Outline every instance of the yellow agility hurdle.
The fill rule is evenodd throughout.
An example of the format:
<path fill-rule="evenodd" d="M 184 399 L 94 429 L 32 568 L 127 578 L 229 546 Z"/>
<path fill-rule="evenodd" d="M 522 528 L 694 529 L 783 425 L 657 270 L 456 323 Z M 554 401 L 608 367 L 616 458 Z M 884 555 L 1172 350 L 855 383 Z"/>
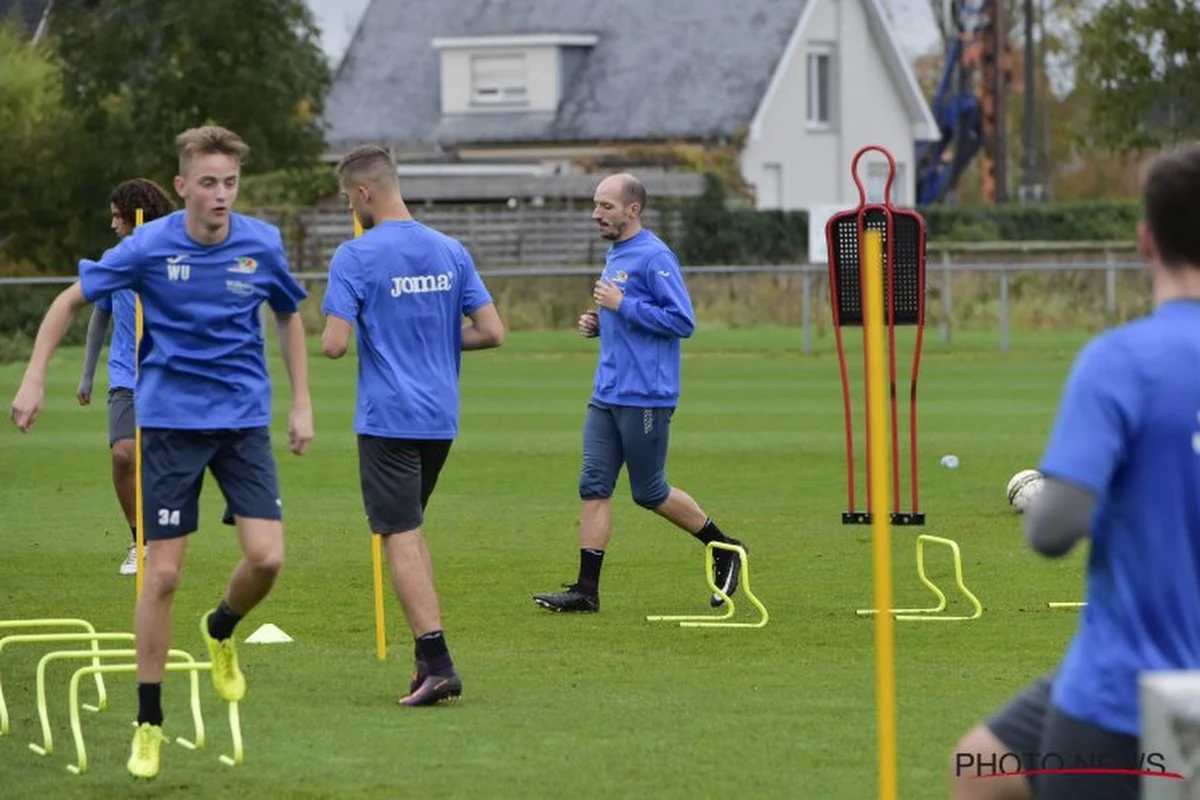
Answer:
<path fill-rule="evenodd" d="M 647 616 L 646 620 L 652 622 L 678 622 L 680 627 L 699 628 L 762 628 L 769 622 L 769 615 L 766 608 L 753 592 L 750 579 L 750 567 L 747 553 L 742 546 L 721 542 L 711 542 L 705 548 L 705 569 L 706 581 L 711 591 L 724 600 L 725 612 L 720 615 L 661 615 Z M 713 551 L 717 548 L 737 553 L 741 561 L 741 588 L 747 598 L 759 612 L 759 619 L 755 622 L 729 622 L 736 612 L 734 601 L 714 583 L 712 576 L 714 563 Z"/>
<path fill-rule="evenodd" d="M 98 643 L 102 641 L 123 641 L 130 642 L 134 640 L 134 633 L 80 633 L 76 634 L 17 634 L 0 638 L 0 655 L 5 647 L 12 644 L 79 642 L 91 642 L 93 649 L 85 651 L 94 661 L 93 666 L 99 667 L 99 656 L 105 651 L 99 650 Z M 0 684 L 0 736 L 8 735 L 10 728 L 10 719 L 3 691 L 2 684 Z M 102 691 L 97 706 L 85 705 L 86 710 L 97 712 L 105 708 L 107 704 L 106 694 Z M 98 681 L 98 686 L 103 687 L 103 684 Z"/>
<path fill-rule="evenodd" d="M 88 765 L 87 756 L 82 733 L 79 698 L 79 682 L 86 675 L 124 673 L 134 673 L 137 668 L 136 664 L 88 666 L 78 669 L 72 676 L 69 689 L 70 715 L 71 727 L 76 749 L 77 763 L 65 767 L 69 772 L 79 775 L 87 771 Z M 230 702 L 229 707 L 229 723 L 233 747 L 233 756 L 219 755 L 220 762 L 229 766 L 236 766 L 244 763 L 245 755 L 240 724 L 240 716 L 237 702 Z M 211 662 L 197 662 L 183 663 L 177 662 L 165 664 L 165 670 L 170 672 L 181 671 L 211 671 L 212 666 Z"/>
<path fill-rule="evenodd" d="M 38 663 L 36 685 L 39 720 L 41 724 L 43 739 L 41 744 L 30 743 L 28 748 L 40 755 L 50 755 L 53 751 L 53 742 L 46 695 L 46 670 L 48 665 L 55 661 L 73 659 L 122 658 L 136 658 L 136 651 L 131 649 L 125 650 L 102 650 L 97 653 L 86 651 L 57 651 L 46 654 Z M 190 706 L 194 722 L 195 736 L 191 741 L 178 736 L 175 741 L 189 750 L 203 749 L 205 742 L 205 734 L 200 701 L 198 672 L 190 671 Z M 185 650 L 170 649 L 167 657 L 181 659 L 182 663 L 196 663 L 194 657 Z"/>
<path fill-rule="evenodd" d="M 93 624 L 86 620 L 75 618 L 41 618 L 39 619 L 20 619 L 0 620 L 0 630 L 9 629 L 25 629 L 42 627 L 47 628 L 80 628 L 84 631 L 93 634 L 97 633 Z M 107 706 L 107 698 L 106 689 L 101 676 L 97 675 L 95 679 L 98 697 L 96 706 L 85 705 L 86 710 L 97 711 Z M 0 736 L 6 735 L 8 726 L 6 710 L 4 704 L 2 688 L 0 688 Z M 99 642 L 92 642 L 92 651 L 99 651 Z M 97 660 L 94 664 L 99 665 Z"/>
<path fill-rule="evenodd" d="M 963 621 L 977 619 L 982 615 L 983 609 L 979 599 L 965 586 L 960 549 L 956 541 L 942 537 L 924 534 L 917 536 L 917 566 L 918 578 L 933 594 L 937 601 L 933 606 L 918 608 L 891 608 L 890 612 L 898 621 Z M 956 587 L 972 606 L 973 612 L 968 615 L 941 614 L 946 608 L 947 600 L 945 593 L 934 583 L 928 577 L 925 566 L 925 544 L 936 544 L 945 546 L 951 551 L 954 567 Z M 855 612 L 861 616 L 877 614 L 879 609 L 860 609 Z"/>

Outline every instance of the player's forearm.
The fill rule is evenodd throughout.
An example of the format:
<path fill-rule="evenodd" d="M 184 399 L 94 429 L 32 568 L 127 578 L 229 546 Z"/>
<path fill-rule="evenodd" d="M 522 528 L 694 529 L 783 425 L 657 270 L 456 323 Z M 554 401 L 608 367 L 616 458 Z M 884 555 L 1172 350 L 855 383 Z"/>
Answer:
<path fill-rule="evenodd" d="M 25 374 L 26 379 L 44 383 L 45 375 L 51 356 L 65 337 L 70 327 L 75 310 L 86 304 L 79 284 L 75 283 L 57 296 L 46 313 L 39 328 Z"/>
<path fill-rule="evenodd" d="M 494 304 L 488 303 L 474 311 L 470 316 L 470 324 L 462 329 L 461 349 L 465 351 L 495 348 L 501 346 L 505 337 L 505 326 Z"/>
<path fill-rule="evenodd" d="M 1069 553 L 1076 543 L 1088 535 L 1096 501 L 1091 493 L 1077 486 L 1052 478 L 1046 477 L 1042 490 L 1026 512 L 1026 538 L 1031 548 L 1043 555 L 1051 557 L 1060 557 Z"/>
<path fill-rule="evenodd" d="M 617 313 L 634 325 L 654 335 L 677 338 L 688 338 L 694 333 L 695 323 L 691 314 L 679 307 L 673 306 L 663 307 L 641 300 L 632 300 L 626 297 L 617 309 Z"/>
<path fill-rule="evenodd" d="M 291 385 L 293 406 L 306 407 L 311 405 L 309 389 L 306 341 L 302 321 L 298 312 L 278 319 L 278 326 L 282 355 Z"/>
<path fill-rule="evenodd" d="M 111 316 L 109 312 L 99 308 L 94 308 L 88 327 L 82 376 L 83 383 L 90 386 L 93 381 L 100 354 Z"/>
<path fill-rule="evenodd" d="M 463 328 L 461 350 L 466 351 L 494 348 L 500 346 L 501 340 L 493 331 L 481 329 L 474 324 L 469 324 Z"/>

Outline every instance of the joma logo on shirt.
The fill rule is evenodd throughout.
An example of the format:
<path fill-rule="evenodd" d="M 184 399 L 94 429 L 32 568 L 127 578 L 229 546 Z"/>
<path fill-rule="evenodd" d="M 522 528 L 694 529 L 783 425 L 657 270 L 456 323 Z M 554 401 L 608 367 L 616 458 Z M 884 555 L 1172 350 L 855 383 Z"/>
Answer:
<path fill-rule="evenodd" d="M 392 277 L 391 297 L 399 297 L 406 294 L 440 292 L 450 291 L 452 286 L 452 274 L 448 272 L 435 275 Z"/>

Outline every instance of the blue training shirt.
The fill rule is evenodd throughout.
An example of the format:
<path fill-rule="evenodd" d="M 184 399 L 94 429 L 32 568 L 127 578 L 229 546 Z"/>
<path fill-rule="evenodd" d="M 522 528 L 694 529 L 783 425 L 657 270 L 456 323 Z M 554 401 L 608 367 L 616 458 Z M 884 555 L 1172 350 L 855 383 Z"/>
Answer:
<path fill-rule="evenodd" d="M 230 214 L 230 233 L 222 243 L 207 246 L 194 241 L 186 232 L 184 211 L 178 211 L 140 226 L 97 261 L 81 260 L 79 267 L 82 290 L 89 303 L 128 288 L 140 296 L 143 307 L 143 331 L 135 402 L 139 425 L 146 428 L 225 430 L 267 426 L 271 420 L 272 394 L 258 309 L 265 300 L 276 313 L 293 314 L 307 294 L 291 276 L 278 227 L 237 213 Z"/>
<path fill-rule="evenodd" d="M 358 355 L 357 407 L 353 429 L 359 434 L 399 439 L 454 439 L 458 432 L 463 317 L 493 302 L 463 244 L 415 220 L 382 222 L 338 247 L 331 261 L 329 285 L 322 306 L 323 313 L 343 319 L 356 327 Z"/>
<path fill-rule="evenodd" d="M 693 308 L 676 255 L 651 231 L 644 229 L 629 239 L 610 246 L 601 280 L 613 282 L 624 291 L 624 297 L 616 312 L 600 308 L 600 354 L 594 379 L 593 400 L 610 405 L 645 407 L 675 407 L 680 394 L 681 339 L 692 336 L 695 325 Z"/>
<path fill-rule="evenodd" d="M 123 389 L 134 391 L 136 384 L 136 309 L 134 292 L 127 290 L 123 290 L 98 299 L 95 304 L 98 308 L 112 313 L 113 331 L 110 345 L 108 365 L 109 373 L 109 389 Z"/>
<path fill-rule="evenodd" d="M 1086 579 L 1086 602 L 1079 627 L 1055 681 L 1053 700 L 1063 712 L 1105 728 L 1132 736 L 1140 735 L 1138 672 L 1149 670 L 1186 670 L 1200 668 L 1200 301 L 1166 302 L 1147 317 L 1096 337 L 1081 353 L 1072 370 L 1040 470 L 1045 474 L 1089 490 L 1097 496 Z"/>

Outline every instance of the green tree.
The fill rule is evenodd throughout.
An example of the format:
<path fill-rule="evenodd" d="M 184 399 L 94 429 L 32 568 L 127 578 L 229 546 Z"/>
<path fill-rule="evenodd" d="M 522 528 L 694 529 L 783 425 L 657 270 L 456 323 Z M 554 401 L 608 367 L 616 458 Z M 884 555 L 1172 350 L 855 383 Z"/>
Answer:
<path fill-rule="evenodd" d="M 1131 152 L 1196 137 L 1200 130 L 1200 50 L 1200 4 L 1175 0 L 1109 0 L 1079 29 L 1079 47 L 1075 66 L 1077 81 L 1089 104 L 1090 138 L 1097 144 L 1116 152 Z"/>
<path fill-rule="evenodd" d="M 25 262 L 27 270 L 33 265 L 62 264 L 69 270 L 72 251 L 81 245 L 85 229 L 72 209 L 64 209 L 64 202 L 80 187 L 80 177 L 70 167 L 81 140 L 81 131 L 74 118 L 62 106 L 63 85 L 60 66 L 52 55 L 43 48 L 31 48 L 13 25 L 0 25 L 0 152 L 0 271 L 12 271 L 18 262 Z"/>
<path fill-rule="evenodd" d="M 313 163 L 325 145 L 319 119 L 332 76 L 319 44 L 319 32 L 304 0 L 204 0 L 125 0 L 117 2 L 86 0 L 57 0 L 51 23 L 51 34 L 64 64 L 67 104 L 83 117 L 87 130 L 102 138 L 111 181 L 138 174 L 167 181 L 174 175 L 173 142 L 180 130 L 212 122 L 236 130 L 253 148 L 245 170 L 251 174 Z"/>

